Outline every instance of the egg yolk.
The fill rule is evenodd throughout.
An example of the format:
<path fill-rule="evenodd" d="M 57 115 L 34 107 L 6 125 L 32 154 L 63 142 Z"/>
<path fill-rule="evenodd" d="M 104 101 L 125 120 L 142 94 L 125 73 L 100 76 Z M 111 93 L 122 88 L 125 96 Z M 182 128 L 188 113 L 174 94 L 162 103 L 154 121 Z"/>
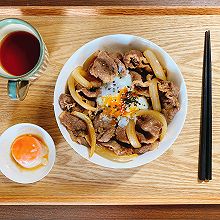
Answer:
<path fill-rule="evenodd" d="M 32 136 L 28 135 L 23 135 L 25 136 L 21 136 L 15 139 L 12 145 L 11 150 L 12 155 L 17 162 L 21 165 L 32 162 L 39 158 L 41 153 L 42 145 L 40 141 L 36 138 Z"/>

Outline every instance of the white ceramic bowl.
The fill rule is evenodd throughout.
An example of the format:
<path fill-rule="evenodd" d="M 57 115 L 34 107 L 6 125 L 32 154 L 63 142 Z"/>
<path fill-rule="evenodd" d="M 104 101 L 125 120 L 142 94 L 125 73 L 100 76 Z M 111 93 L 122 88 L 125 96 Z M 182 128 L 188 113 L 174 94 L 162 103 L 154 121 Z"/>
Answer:
<path fill-rule="evenodd" d="M 37 182 L 43 178 L 49 173 L 53 166 L 55 161 L 56 153 L 55 146 L 53 141 L 50 135 L 42 128 L 36 125 L 27 123 L 20 123 L 22 124 L 17 124 L 9 128 L 1 135 L 0 140 L 0 170 L 6 177 L 15 182 L 25 184 Z M 38 136 L 42 138 L 47 145 L 49 150 L 48 161 L 47 165 L 35 170 L 26 171 L 18 167 L 11 157 L 11 146 L 15 138 L 24 134 L 33 134 Z"/>
<path fill-rule="evenodd" d="M 116 35 L 110 35 L 99 38 L 89 42 L 77 50 L 69 59 L 65 64 L 60 73 L 56 83 L 54 95 L 54 109 L 57 122 L 60 130 L 62 134 L 65 139 L 74 150 L 83 157 L 90 161 L 94 163 L 105 167 L 114 168 L 130 168 L 139 166 L 148 163 L 157 158 L 165 152 L 174 142 L 178 136 L 184 124 L 185 119 L 187 111 L 187 92 L 185 83 L 182 75 L 177 65 L 169 55 L 161 48 L 155 44 L 150 41 L 137 36 L 122 34 L 118 34 Z M 180 110 L 175 116 L 171 123 L 169 124 L 167 133 L 164 139 L 160 143 L 158 148 L 153 151 L 149 152 L 139 156 L 132 161 L 124 163 L 117 162 L 111 161 L 100 156 L 96 154 L 91 158 L 89 158 L 88 149 L 84 146 L 78 144 L 72 141 L 68 132 L 64 126 L 60 122 L 58 118 L 62 111 L 59 105 L 58 101 L 60 94 L 64 93 L 68 78 L 71 73 L 77 66 L 82 65 L 87 58 L 94 52 L 98 50 L 117 51 L 125 52 L 130 49 L 137 49 L 143 51 L 148 48 L 151 49 L 157 56 L 160 62 L 167 70 L 168 75 L 168 79 L 174 82 L 180 89 L 179 102 L 180 100 Z"/>

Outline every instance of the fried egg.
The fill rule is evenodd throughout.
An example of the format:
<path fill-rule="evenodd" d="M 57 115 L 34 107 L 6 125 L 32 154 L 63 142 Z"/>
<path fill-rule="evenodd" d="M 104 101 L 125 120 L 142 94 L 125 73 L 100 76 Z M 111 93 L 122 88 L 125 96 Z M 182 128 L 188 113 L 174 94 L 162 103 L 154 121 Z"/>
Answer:
<path fill-rule="evenodd" d="M 141 109 L 148 109 L 148 104 L 146 98 L 141 96 L 138 96 L 133 89 L 131 75 L 127 72 L 128 73 L 124 76 L 116 76 L 113 81 L 113 82 L 105 84 L 105 85 L 101 87 L 101 93 L 98 97 L 97 100 L 97 104 L 102 108 L 105 115 L 117 118 L 118 120 L 119 125 L 122 127 L 126 126 L 129 120 L 128 120 L 132 115 L 132 114 Z"/>
<path fill-rule="evenodd" d="M 48 153 L 48 150 L 44 143 L 39 140 L 39 138 L 29 134 L 28 134 L 17 137 L 13 142 L 11 148 L 11 154 L 13 158 L 21 167 L 31 169 L 29 168 L 34 168 L 40 165 L 46 165 L 47 163 L 47 159 L 46 157 Z"/>

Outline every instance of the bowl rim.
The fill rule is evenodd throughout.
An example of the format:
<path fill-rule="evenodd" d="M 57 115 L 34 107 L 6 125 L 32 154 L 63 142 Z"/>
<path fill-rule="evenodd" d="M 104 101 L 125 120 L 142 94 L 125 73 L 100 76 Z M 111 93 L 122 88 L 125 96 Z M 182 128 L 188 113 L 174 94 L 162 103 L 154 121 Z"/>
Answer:
<path fill-rule="evenodd" d="M 92 40 L 83 45 L 76 50 L 69 58 L 63 66 L 58 76 L 55 87 L 54 92 L 54 111 L 57 124 L 62 135 L 67 142 L 70 146 L 72 148 L 81 156 L 85 159 L 93 163 L 103 167 L 120 169 L 129 168 L 133 168 L 141 166 L 146 164 L 158 158 L 163 154 L 171 147 L 178 137 L 183 128 L 185 121 L 187 113 L 188 102 L 188 98 L 186 84 L 180 69 L 176 63 L 168 53 L 162 48 L 156 44 L 149 40 L 138 36 L 127 34 L 113 34 L 111 35 L 106 35 Z M 135 164 L 131 164 L 128 162 L 123 163 L 109 160 L 102 157 L 96 154 L 91 158 L 87 156 L 79 150 L 77 150 L 78 146 L 83 147 L 87 150 L 86 146 L 80 145 L 69 138 L 69 133 L 65 127 L 61 124 L 59 120 L 59 116 L 57 112 L 57 103 L 59 109 L 60 107 L 58 102 L 59 96 L 57 93 L 57 91 L 60 86 L 61 77 L 65 74 L 65 68 L 71 61 L 75 56 L 79 55 L 80 51 L 84 49 L 97 41 L 102 40 L 106 38 L 116 38 L 118 37 L 127 37 L 134 38 L 138 41 L 141 41 L 155 48 L 158 52 L 163 54 L 174 66 L 177 71 L 182 83 L 181 88 L 182 86 L 182 92 L 184 95 L 184 99 L 183 104 L 180 109 L 182 111 L 183 117 L 179 124 L 178 129 L 169 146 L 166 146 L 164 150 L 155 156 L 152 156 L 150 160 L 146 160 Z M 100 158 L 109 161 L 107 162 L 102 160 L 100 163 Z M 65 84 L 66 87 L 66 81 Z M 149 152 L 145 153 L 146 154 Z"/>

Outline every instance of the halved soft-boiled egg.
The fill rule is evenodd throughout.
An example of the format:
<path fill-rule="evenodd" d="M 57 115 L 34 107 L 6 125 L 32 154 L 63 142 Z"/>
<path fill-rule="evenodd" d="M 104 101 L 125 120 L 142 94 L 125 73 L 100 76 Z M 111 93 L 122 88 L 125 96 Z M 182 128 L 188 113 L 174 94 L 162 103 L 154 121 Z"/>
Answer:
<path fill-rule="evenodd" d="M 132 117 L 132 114 L 141 109 L 148 109 L 148 105 L 147 101 L 145 97 L 139 96 L 133 91 L 131 76 L 128 72 L 125 76 L 117 76 L 115 77 L 113 82 L 109 83 L 108 83 L 101 88 L 101 93 L 97 99 L 97 101 L 98 105 L 102 108 L 105 115 L 117 118 L 121 126 L 125 126 L 129 122 L 128 118 Z"/>
<path fill-rule="evenodd" d="M 16 138 L 13 142 L 11 148 L 11 152 L 12 156 L 17 163 L 21 166 L 25 168 L 34 168 L 40 165 L 46 165 L 48 161 L 47 160 L 48 150 L 44 143 L 38 138 L 30 134 L 26 134 Z"/>

